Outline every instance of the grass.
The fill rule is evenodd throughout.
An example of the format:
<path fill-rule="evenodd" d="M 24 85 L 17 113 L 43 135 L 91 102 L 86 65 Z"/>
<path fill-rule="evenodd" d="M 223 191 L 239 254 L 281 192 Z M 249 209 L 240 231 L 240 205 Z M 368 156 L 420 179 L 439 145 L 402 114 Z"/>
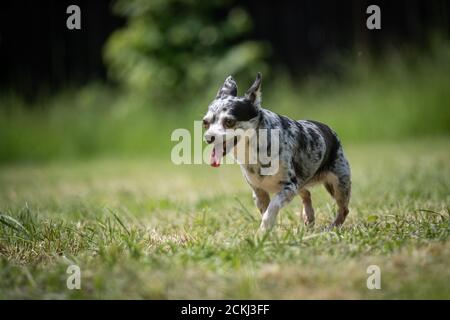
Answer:
<path fill-rule="evenodd" d="M 45 163 L 11 163 L 0 166 L 0 298 L 78 299 L 83 298 L 170 298 L 272 298 L 276 299 L 345 298 L 379 299 L 384 298 L 450 298 L 450 193 L 450 140 L 447 135 L 437 139 L 419 139 L 401 143 L 346 144 L 353 172 L 353 193 L 349 216 L 343 228 L 326 233 L 325 228 L 334 216 L 335 206 L 322 187 L 312 189 L 317 218 L 316 226 L 311 229 L 302 226 L 297 215 L 301 207 L 299 198 L 283 210 L 272 233 L 264 239 L 255 238 L 255 233 L 259 225 L 259 214 L 251 200 L 251 194 L 236 166 L 223 166 L 216 170 L 205 165 L 175 166 L 168 161 L 149 158 L 111 159 L 106 157 L 87 160 L 61 160 Z M 77 264 L 81 269 L 81 290 L 70 290 L 66 288 L 67 266 Z M 381 268 L 381 290 L 367 290 L 367 267 L 374 264 Z"/>
<path fill-rule="evenodd" d="M 348 220 L 342 229 L 324 231 L 334 216 L 335 206 L 322 187 L 313 190 L 313 201 L 317 215 L 315 228 L 305 228 L 299 221 L 300 202 L 298 198 L 280 213 L 276 229 L 266 238 L 254 237 L 261 218 L 251 200 L 251 192 L 236 166 L 224 166 L 216 170 L 205 165 L 175 166 L 169 160 L 171 147 L 170 136 L 175 127 L 193 130 L 193 120 L 200 120 L 219 84 L 206 85 L 204 92 L 194 94 L 196 98 L 161 106 L 134 95 L 93 83 L 79 90 L 64 90 L 55 95 L 29 103 L 11 93 L 0 93 L 0 298 L 371 298 L 450 298 L 450 243 L 450 151 L 450 44 L 446 41 L 434 41 L 427 52 L 406 49 L 388 54 L 373 61 L 365 57 L 337 61 L 339 76 L 322 75 L 306 78 L 300 83 L 283 78 L 279 73 L 264 75 L 263 106 L 297 119 L 313 119 L 327 123 L 338 132 L 350 158 L 353 176 L 353 193 Z M 367 290 L 367 267 L 374 264 L 382 269 L 382 290 Z M 66 288 L 67 267 L 77 263 L 82 273 L 81 291 Z M 238 80 L 240 94 L 247 86 Z"/>

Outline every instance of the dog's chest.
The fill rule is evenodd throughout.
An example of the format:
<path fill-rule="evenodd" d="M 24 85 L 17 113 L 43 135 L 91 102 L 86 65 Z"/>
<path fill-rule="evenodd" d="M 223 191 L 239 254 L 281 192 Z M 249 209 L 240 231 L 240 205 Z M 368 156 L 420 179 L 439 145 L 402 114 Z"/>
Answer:
<path fill-rule="evenodd" d="M 261 168 L 259 164 L 254 165 L 241 165 L 242 172 L 246 178 L 247 182 L 254 187 L 258 188 L 270 193 L 275 193 L 281 191 L 281 183 L 283 180 L 284 174 L 283 176 L 284 170 L 280 167 L 276 173 L 272 175 L 261 175 Z"/>

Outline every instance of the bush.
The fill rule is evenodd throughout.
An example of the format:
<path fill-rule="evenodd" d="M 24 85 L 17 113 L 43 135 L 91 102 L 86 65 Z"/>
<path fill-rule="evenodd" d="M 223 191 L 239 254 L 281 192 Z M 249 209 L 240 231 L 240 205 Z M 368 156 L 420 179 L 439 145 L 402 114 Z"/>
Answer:
<path fill-rule="evenodd" d="M 205 84 L 213 84 L 217 87 L 219 82 L 223 81 L 224 75 L 232 74 L 238 77 L 244 75 L 253 77 L 257 70 L 266 69 L 262 59 L 266 51 L 263 44 L 245 39 L 252 26 L 251 19 L 244 9 L 224 0 L 154 0 L 150 1 L 132 0 L 118 0 L 114 7 L 115 12 L 127 19 L 127 25 L 112 35 L 106 44 L 105 57 L 112 77 L 118 80 L 134 93 L 142 94 L 158 104 L 163 104 L 177 98 L 187 99 L 205 90 Z"/>

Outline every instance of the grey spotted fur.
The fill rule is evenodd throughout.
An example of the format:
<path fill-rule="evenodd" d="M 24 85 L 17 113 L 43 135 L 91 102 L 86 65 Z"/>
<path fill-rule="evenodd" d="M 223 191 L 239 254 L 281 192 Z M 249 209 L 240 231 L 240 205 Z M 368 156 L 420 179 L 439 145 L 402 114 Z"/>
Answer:
<path fill-rule="evenodd" d="M 218 136 L 225 136 L 225 120 L 234 124 L 232 129 L 256 129 L 267 129 L 270 135 L 270 130 L 280 129 L 279 152 L 279 169 L 274 175 L 261 175 L 261 169 L 262 163 L 250 164 L 244 163 L 240 164 L 244 177 L 252 189 L 255 203 L 262 215 L 261 230 L 266 231 L 273 227 L 279 210 L 288 203 L 298 194 L 303 200 L 303 219 L 306 224 L 314 224 L 314 216 L 309 189 L 313 184 L 322 183 L 337 203 L 337 214 L 332 226 L 338 226 L 343 223 L 347 215 L 351 189 L 350 168 L 339 139 L 334 131 L 324 124 L 316 121 L 306 120 L 296 121 L 262 108 L 261 103 L 261 75 L 259 72 L 254 83 L 242 98 L 237 96 L 237 84 L 231 76 L 227 78 L 210 105 L 204 118 L 204 122 L 207 129 L 205 133 L 205 140 L 210 143 L 214 143 L 214 138 Z M 275 194 L 270 200 L 270 193 Z M 258 150 L 250 150 L 249 152 L 258 152 Z"/>

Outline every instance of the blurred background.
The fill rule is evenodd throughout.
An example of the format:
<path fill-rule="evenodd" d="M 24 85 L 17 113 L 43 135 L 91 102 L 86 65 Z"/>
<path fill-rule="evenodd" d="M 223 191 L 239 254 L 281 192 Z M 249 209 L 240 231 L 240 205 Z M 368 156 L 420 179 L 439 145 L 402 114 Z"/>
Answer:
<path fill-rule="evenodd" d="M 446 0 L 381 1 L 306 1 L 160 0 L 74 1 L 52 0 L 35 1 L 21 0 L 0 3 L 0 163 L 47 161 L 58 159 L 79 159 L 100 156 L 126 157 L 145 156 L 170 160 L 170 134 L 176 128 L 193 129 L 193 120 L 199 120 L 226 76 L 230 74 L 237 78 L 240 95 L 248 88 L 259 70 L 263 73 L 263 106 L 296 119 L 315 119 L 331 125 L 339 134 L 344 143 L 355 144 L 377 141 L 397 141 L 436 137 L 448 139 L 450 132 L 450 4 Z M 366 7 L 376 3 L 381 9 L 381 30 L 367 30 L 366 25 Z M 81 30 L 68 30 L 66 8 L 73 3 L 81 8 Z"/>

